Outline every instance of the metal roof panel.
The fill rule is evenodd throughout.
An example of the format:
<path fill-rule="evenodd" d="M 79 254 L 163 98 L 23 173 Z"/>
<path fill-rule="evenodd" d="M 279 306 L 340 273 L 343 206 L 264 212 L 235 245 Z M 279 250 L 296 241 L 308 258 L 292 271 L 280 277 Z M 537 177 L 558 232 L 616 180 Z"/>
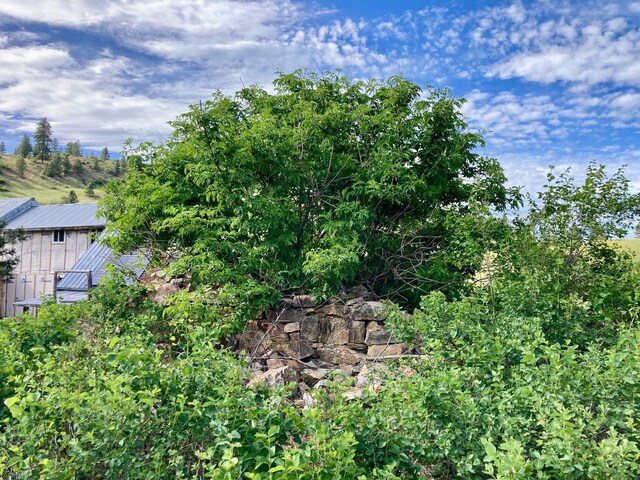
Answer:
<path fill-rule="evenodd" d="M 39 205 L 34 198 L 10 198 L 6 199 L 0 199 L 0 222 L 8 223 L 10 221 L 27 210 Z"/>
<path fill-rule="evenodd" d="M 23 230 L 77 228 L 81 227 L 96 228 L 105 227 L 105 220 L 96 218 L 97 208 L 97 203 L 79 203 L 77 204 L 37 205 L 7 222 L 5 230 L 25 229 Z"/>
<path fill-rule="evenodd" d="M 114 258 L 112 251 L 109 247 L 101 243 L 101 239 L 106 235 L 103 233 L 80 258 L 73 266 L 70 270 L 90 270 L 92 273 L 92 288 L 100 283 L 101 278 L 107 273 L 107 265 L 111 264 L 124 271 L 132 273 L 132 277 L 139 278 L 142 274 L 148 262 L 146 258 L 138 254 L 129 254 Z M 87 276 L 83 273 L 67 273 L 62 277 L 57 284 L 57 290 L 87 290 Z"/>

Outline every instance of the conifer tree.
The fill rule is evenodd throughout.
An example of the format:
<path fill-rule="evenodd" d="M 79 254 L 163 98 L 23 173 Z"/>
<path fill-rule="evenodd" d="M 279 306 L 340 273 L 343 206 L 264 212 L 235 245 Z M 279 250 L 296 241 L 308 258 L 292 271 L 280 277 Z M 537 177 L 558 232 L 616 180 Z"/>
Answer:
<path fill-rule="evenodd" d="M 35 157 L 43 163 L 51 159 L 52 147 L 52 129 L 50 124 L 46 117 L 44 117 L 36 124 L 36 128 L 34 136 L 35 141 L 34 152 Z"/>
<path fill-rule="evenodd" d="M 18 158 L 16 164 L 17 171 L 20 178 L 24 178 L 26 170 L 27 170 L 27 164 L 23 156 L 18 156 Z"/>
<path fill-rule="evenodd" d="M 14 152 L 17 156 L 21 158 L 25 158 L 30 156 L 32 152 L 32 147 L 29 136 L 25 134 L 21 139 L 20 143 Z"/>

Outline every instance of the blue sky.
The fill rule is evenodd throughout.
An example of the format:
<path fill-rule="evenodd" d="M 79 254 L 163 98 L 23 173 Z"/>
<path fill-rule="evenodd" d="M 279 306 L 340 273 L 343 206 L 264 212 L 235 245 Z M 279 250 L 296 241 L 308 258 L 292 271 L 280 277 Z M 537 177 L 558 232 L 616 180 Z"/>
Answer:
<path fill-rule="evenodd" d="M 117 153 L 128 136 L 136 141 L 163 141 L 170 129 L 166 123 L 217 89 L 230 94 L 246 83 L 268 87 L 276 70 L 290 71 L 301 66 L 314 71 L 339 68 L 353 79 L 401 74 L 423 86 L 449 87 L 454 95 L 467 98 L 463 111 L 471 128 L 483 131 L 487 144 L 484 153 L 500 159 L 512 183 L 536 191 L 543 183 L 548 164 L 572 168 L 578 175 L 591 160 L 616 168 L 625 163 L 634 190 L 640 190 L 640 1 L 537 1 L 484 1 L 432 2 L 422 1 L 166 0 L 23 0 L 0 2 L 0 138 L 11 152 L 22 134 L 33 133 L 37 119 L 46 115 L 60 144 L 79 139 L 84 148 L 98 152 L 104 146 Z"/>

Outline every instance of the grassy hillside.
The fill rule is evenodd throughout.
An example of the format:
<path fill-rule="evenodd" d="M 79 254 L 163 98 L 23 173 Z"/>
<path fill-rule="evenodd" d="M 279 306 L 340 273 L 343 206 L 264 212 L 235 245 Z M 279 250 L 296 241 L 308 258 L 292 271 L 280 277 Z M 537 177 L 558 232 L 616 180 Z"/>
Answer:
<path fill-rule="evenodd" d="M 0 160 L 0 198 L 27 197 L 33 197 L 41 204 L 63 203 L 63 199 L 72 189 L 76 193 L 80 202 L 89 202 L 96 201 L 103 193 L 101 185 L 114 177 L 115 162 L 111 161 L 100 162 L 100 170 L 95 170 L 93 161 L 89 158 L 71 157 L 70 162 L 80 161 L 83 166 L 83 173 L 79 174 L 74 173 L 58 177 L 48 177 L 43 172 L 43 166 L 33 158 L 27 159 L 27 169 L 22 179 L 16 167 L 17 156 L 3 154 Z M 94 185 L 94 196 L 88 195 L 86 191 L 90 185 Z"/>

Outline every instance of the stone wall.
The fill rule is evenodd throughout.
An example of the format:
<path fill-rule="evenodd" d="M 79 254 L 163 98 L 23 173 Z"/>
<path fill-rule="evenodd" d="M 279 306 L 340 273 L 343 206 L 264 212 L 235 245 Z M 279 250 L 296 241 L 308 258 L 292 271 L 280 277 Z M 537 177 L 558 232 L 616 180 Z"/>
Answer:
<path fill-rule="evenodd" d="M 394 358 L 406 352 L 406 345 L 397 341 L 384 327 L 385 317 L 385 303 L 366 299 L 366 291 L 356 289 L 352 294 L 333 298 L 319 305 L 312 296 L 301 295 L 282 300 L 278 310 L 266 311 L 254 320 L 248 323 L 245 330 L 238 338 L 239 349 L 252 357 L 257 380 L 272 383 L 302 379 L 306 383 L 312 385 L 324 378 L 330 370 L 338 370 L 347 375 L 357 375 L 368 362 Z M 277 379 L 279 375 L 287 378 Z"/>
<path fill-rule="evenodd" d="M 397 341 L 385 328 L 386 307 L 383 302 L 372 300 L 364 287 L 355 287 L 346 293 L 321 303 L 306 294 L 283 299 L 277 309 L 264 312 L 246 324 L 245 330 L 235 338 L 238 349 L 251 357 L 252 376 L 251 383 L 283 384 L 296 381 L 301 386 L 322 386 L 325 378 L 332 372 L 342 376 L 356 376 L 356 386 L 384 367 L 380 362 L 404 356 L 407 346 Z M 181 278 L 168 278 L 164 270 L 148 270 L 141 280 L 149 287 L 149 298 L 163 305 L 168 305 L 168 298 L 182 289 L 189 288 L 189 282 Z"/>

